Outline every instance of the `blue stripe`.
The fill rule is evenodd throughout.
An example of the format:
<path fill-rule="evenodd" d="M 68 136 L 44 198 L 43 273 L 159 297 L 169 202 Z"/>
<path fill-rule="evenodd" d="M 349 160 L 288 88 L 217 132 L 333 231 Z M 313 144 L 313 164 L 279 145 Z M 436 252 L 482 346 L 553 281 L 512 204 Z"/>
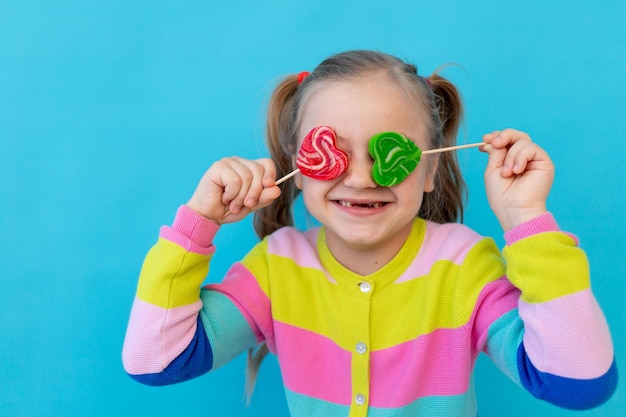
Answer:
<path fill-rule="evenodd" d="M 607 372 L 598 378 L 588 379 L 576 379 L 559 376 L 539 371 L 532 363 L 525 351 L 522 343 L 518 350 L 517 360 L 522 384 L 533 396 L 561 407 L 573 410 L 582 410 L 591 408 L 601 405 L 609 399 L 616 389 L 618 378 L 617 368 L 615 359 Z"/>
<path fill-rule="evenodd" d="M 477 417 L 477 407 L 473 379 L 467 392 L 459 395 L 443 396 L 430 396 L 420 398 L 411 403 L 401 407 L 386 408 L 368 407 L 367 412 L 367 417 L 388 417 L 425 415 L 430 416 L 464 416 Z M 311 417 L 346 416 L 350 415 L 350 405 L 337 404 L 294 392 L 286 388 L 285 392 L 291 415 Z"/>
<path fill-rule="evenodd" d="M 213 362 L 213 353 L 200 318 L 198 318 L 195 335 L 186 349 L 161 372 L 157 373 L 143 374 L 138 375 L 128 374 L 135 380 L 146 385 L 157 386 L 167 385 L 185 381 L 201 375 L 207 372 L 212 368 Z"/>
<path fill-rule="evenodd" d="M 489 328 L 488 337 L 485 351 L 490 358 L 500 370 L 517 384 L 521 386 L 517 363 L 518 348 L 522 342 L 524 334 L 524 324 L 519 316 L 518 309 L 514 309 L 503 315 L 491 324 Z"/>

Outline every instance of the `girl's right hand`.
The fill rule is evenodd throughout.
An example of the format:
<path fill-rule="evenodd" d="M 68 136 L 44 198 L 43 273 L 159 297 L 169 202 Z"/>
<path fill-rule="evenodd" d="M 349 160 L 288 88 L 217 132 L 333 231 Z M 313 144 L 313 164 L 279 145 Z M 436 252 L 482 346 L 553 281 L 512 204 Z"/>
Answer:
<path fill-rule="evenodd" d="M 270 159 L 250 160 L 238 157 L 228 157 L 214 163 L 203 176 L 190 200 L 187 202 L 187 206 L 206 218 L 219 225 L 238 221 L 253 211 L 269 205 L 280 195 L 281 191 L 279 187 L 275 185 L 276 175 L 275 163 Z"/>

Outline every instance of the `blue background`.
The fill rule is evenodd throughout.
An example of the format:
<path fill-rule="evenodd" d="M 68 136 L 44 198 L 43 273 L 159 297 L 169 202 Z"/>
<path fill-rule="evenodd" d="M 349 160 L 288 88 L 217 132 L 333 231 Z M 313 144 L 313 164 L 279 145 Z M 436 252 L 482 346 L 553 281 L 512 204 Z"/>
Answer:
<path fill-rule="evenodd" d="M 377 2 L 324 0 L 312 2 L 274 1 L 254 2 L 74 1 L 0 1 L 0 335 L 0 414 L 8 416 L 138 416 L 204 415 L 233 416 L 288 415 L 275 358 L 265 362 L 251 408 L 242 405 L 244 358 L 240 358 L 210 375 L 176 386 L 153 388 L 134 383 L 122 370 L 120 352 L 142 258 L 156 239 L 160 224 L 170 224 L 178 205 L 185 202 L 212 161 L 227 155 L 264 156 L 264 109 L 273 86 L 282 75 L 311 69 L 329 54 L 353 48 L 379 49 L 416 63 L 423 75 L 451 61 L 460 65 L 443 71 L 463 90 L 468 115 L 459 143 L 474 142 L 486 131 L 512 126 L 526 131 L 550 153 L 558 169 L 549 204 L 563 228 L 576 232 L 590 259 L 594 289 L 612 329 L 620 370 L 626 369 L 625 257 L 624 136 L 626 129 L 626 4 L 622 1 L 395 1 Z M 500 374 L 487 359 L 481 358 L 476 375 L 481 416 L 575 415 L 594 416 L 625 415 L 626 397 L 623 381 L 609 403 L 595 410 L 573 414 L 535 400 Z M 501 232 L 486 203 L 482 181 L 485 156 L 474 150 L 459 152 L 470 193 L 465 222 L 481 233 L 501 239 Z M 256 242 L 249 219 L 223 229 L 217 239 L 218 251 L 209 280 L 215 281 Z"/>

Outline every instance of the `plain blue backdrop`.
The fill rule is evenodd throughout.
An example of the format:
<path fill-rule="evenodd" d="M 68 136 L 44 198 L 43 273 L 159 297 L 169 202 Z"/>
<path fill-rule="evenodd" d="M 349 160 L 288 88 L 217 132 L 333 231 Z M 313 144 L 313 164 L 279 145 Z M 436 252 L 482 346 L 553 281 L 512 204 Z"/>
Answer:
<path fill-rule="evenodd" d="M 611 326 L 620 370 L 626 369 L 626 292 L 624 167 L 626 120 L 626 3 L 620 0 L 602 1 L 352 1 L 176 2 L 154 1 L 0 1 L 0 319 L 0 416 L 170 416 L 174 415 L 287 416 L 278 366 L 273 358 L 265 362 L 250 409 L 242 404 L 244 362 L 243 357 L 207 376 L 176 386 L 153 388 L 134 383 L 123 371 L 120 355 L 125 329 L 143 256 L 156 239 L 160 225 L 170 223 L 179 204 L 184 203 L 211 162 L 228 155 L 266 156 L 263 137 L 265 106 L 273 86 L 282 75 L 311 69 L 329 54 L 353 48 L 381 49 L 413 62 L 426 74 L 443 64 L 458 63 L 443 72 L 461 87 L 468 112 L 459 143 L 474 142 L 486 131 L 508 127 L 525 130 L 550 153 L 558 169 L 549 204 L 562 227 L 577 234 L 590 259 L 594 289 Z M 481 358 L 476 373 L 481 416 L 625 416 L 626 397 L 623 382 L 610 402 L 595 410 L 573 414 L 533 399 Z M 465 223 L 502 244 L 501 232 L 486 203 L 482 179 L 486 158 L 475 149 L 458 153 L 470 191 Z M 229 265 L 243 255 L 256 241 L 249 219 L 222 229 L 209 281 L 218 281 Z"/>

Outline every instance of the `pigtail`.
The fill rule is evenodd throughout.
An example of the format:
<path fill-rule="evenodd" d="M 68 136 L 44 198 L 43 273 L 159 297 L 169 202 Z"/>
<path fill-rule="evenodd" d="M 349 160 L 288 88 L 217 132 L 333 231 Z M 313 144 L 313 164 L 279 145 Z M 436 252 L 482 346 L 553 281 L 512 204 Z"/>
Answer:
<path fill-rule="evenodd" d="M 295 151 L 292 139 L 295 134 L 295 112 L 293 104 L 293 99 L 298 87 L 298 78 L 294 75 L 286 78 L 277 86 L 269 102 L 268 109 L 266 139 L 270 155 L 276 165 L 277 173 L 277 179 L 293 171 L 293 157 Z M 299 192 L 293 181 L 288 181 L 282 184 L 282 191 L 280 196 L 268 206 L 258 210 L 254 214 L 254 227 L 257 234 L 261 239 L 284 226 L 293 226 L 293 215 L 291 209 L 293 203 Z M 261 362 L 269 352 L 267 345 L 264 341 L 257 348 L 248 350 L 246 373 L 246 380 L 244 394 L 246 406 L 249 405 L 255 386 Z"/>
<path fill-rule="evenodd" d="M 249 406 L 255 387 L 261 362 L 269 352 L 269 349 L 266 343 L 262 343 L 255 349 L 249 349 L 247 357 L 247 364 L 245 374 L 246 379 L 244 393 L 244 399 L 246 407 Z"/>
<path fill-rule="evenodd" d="M 422 206 L 418 215 L 423 218 L 440 223 L 454 222 L 463 219 L 463 202 L 467 195 L 466 188 L 458 162 L 456 152 L 445 152 L 440 154 L 438 167 L 435 177 L 435 189 L 431 192 L 425 194 Z M 463 108 L 461 96 L 454 84 L 435 73 L 424 80 L 432 91 L 435 108 L 433 113 L 434 130 L 438 136 L 435 140 L 437 146 L 443 147 L 454 146 L 463 117 Z"/>
<path fill-rule="evenodd" d="M 293 156 L 295 152 L 293 141 L 290 140 L 294 133 L 293 99 L 298 87 L 297 77 L 293 75 L 286 78 L 277 86 L 269 102 L 268 109 L 266 138 L 271 157 L 275 162 L 277 170 L 277 179 L 293 171 Z M 254 217 L 254 227 L 257 234 L 261 239 L 284 226 L 293 226 L 293 217 L 291 207 L 299 192 L 293 181 L 283 182 L 281 195 L 270 205 L 255 212 Z"/>

